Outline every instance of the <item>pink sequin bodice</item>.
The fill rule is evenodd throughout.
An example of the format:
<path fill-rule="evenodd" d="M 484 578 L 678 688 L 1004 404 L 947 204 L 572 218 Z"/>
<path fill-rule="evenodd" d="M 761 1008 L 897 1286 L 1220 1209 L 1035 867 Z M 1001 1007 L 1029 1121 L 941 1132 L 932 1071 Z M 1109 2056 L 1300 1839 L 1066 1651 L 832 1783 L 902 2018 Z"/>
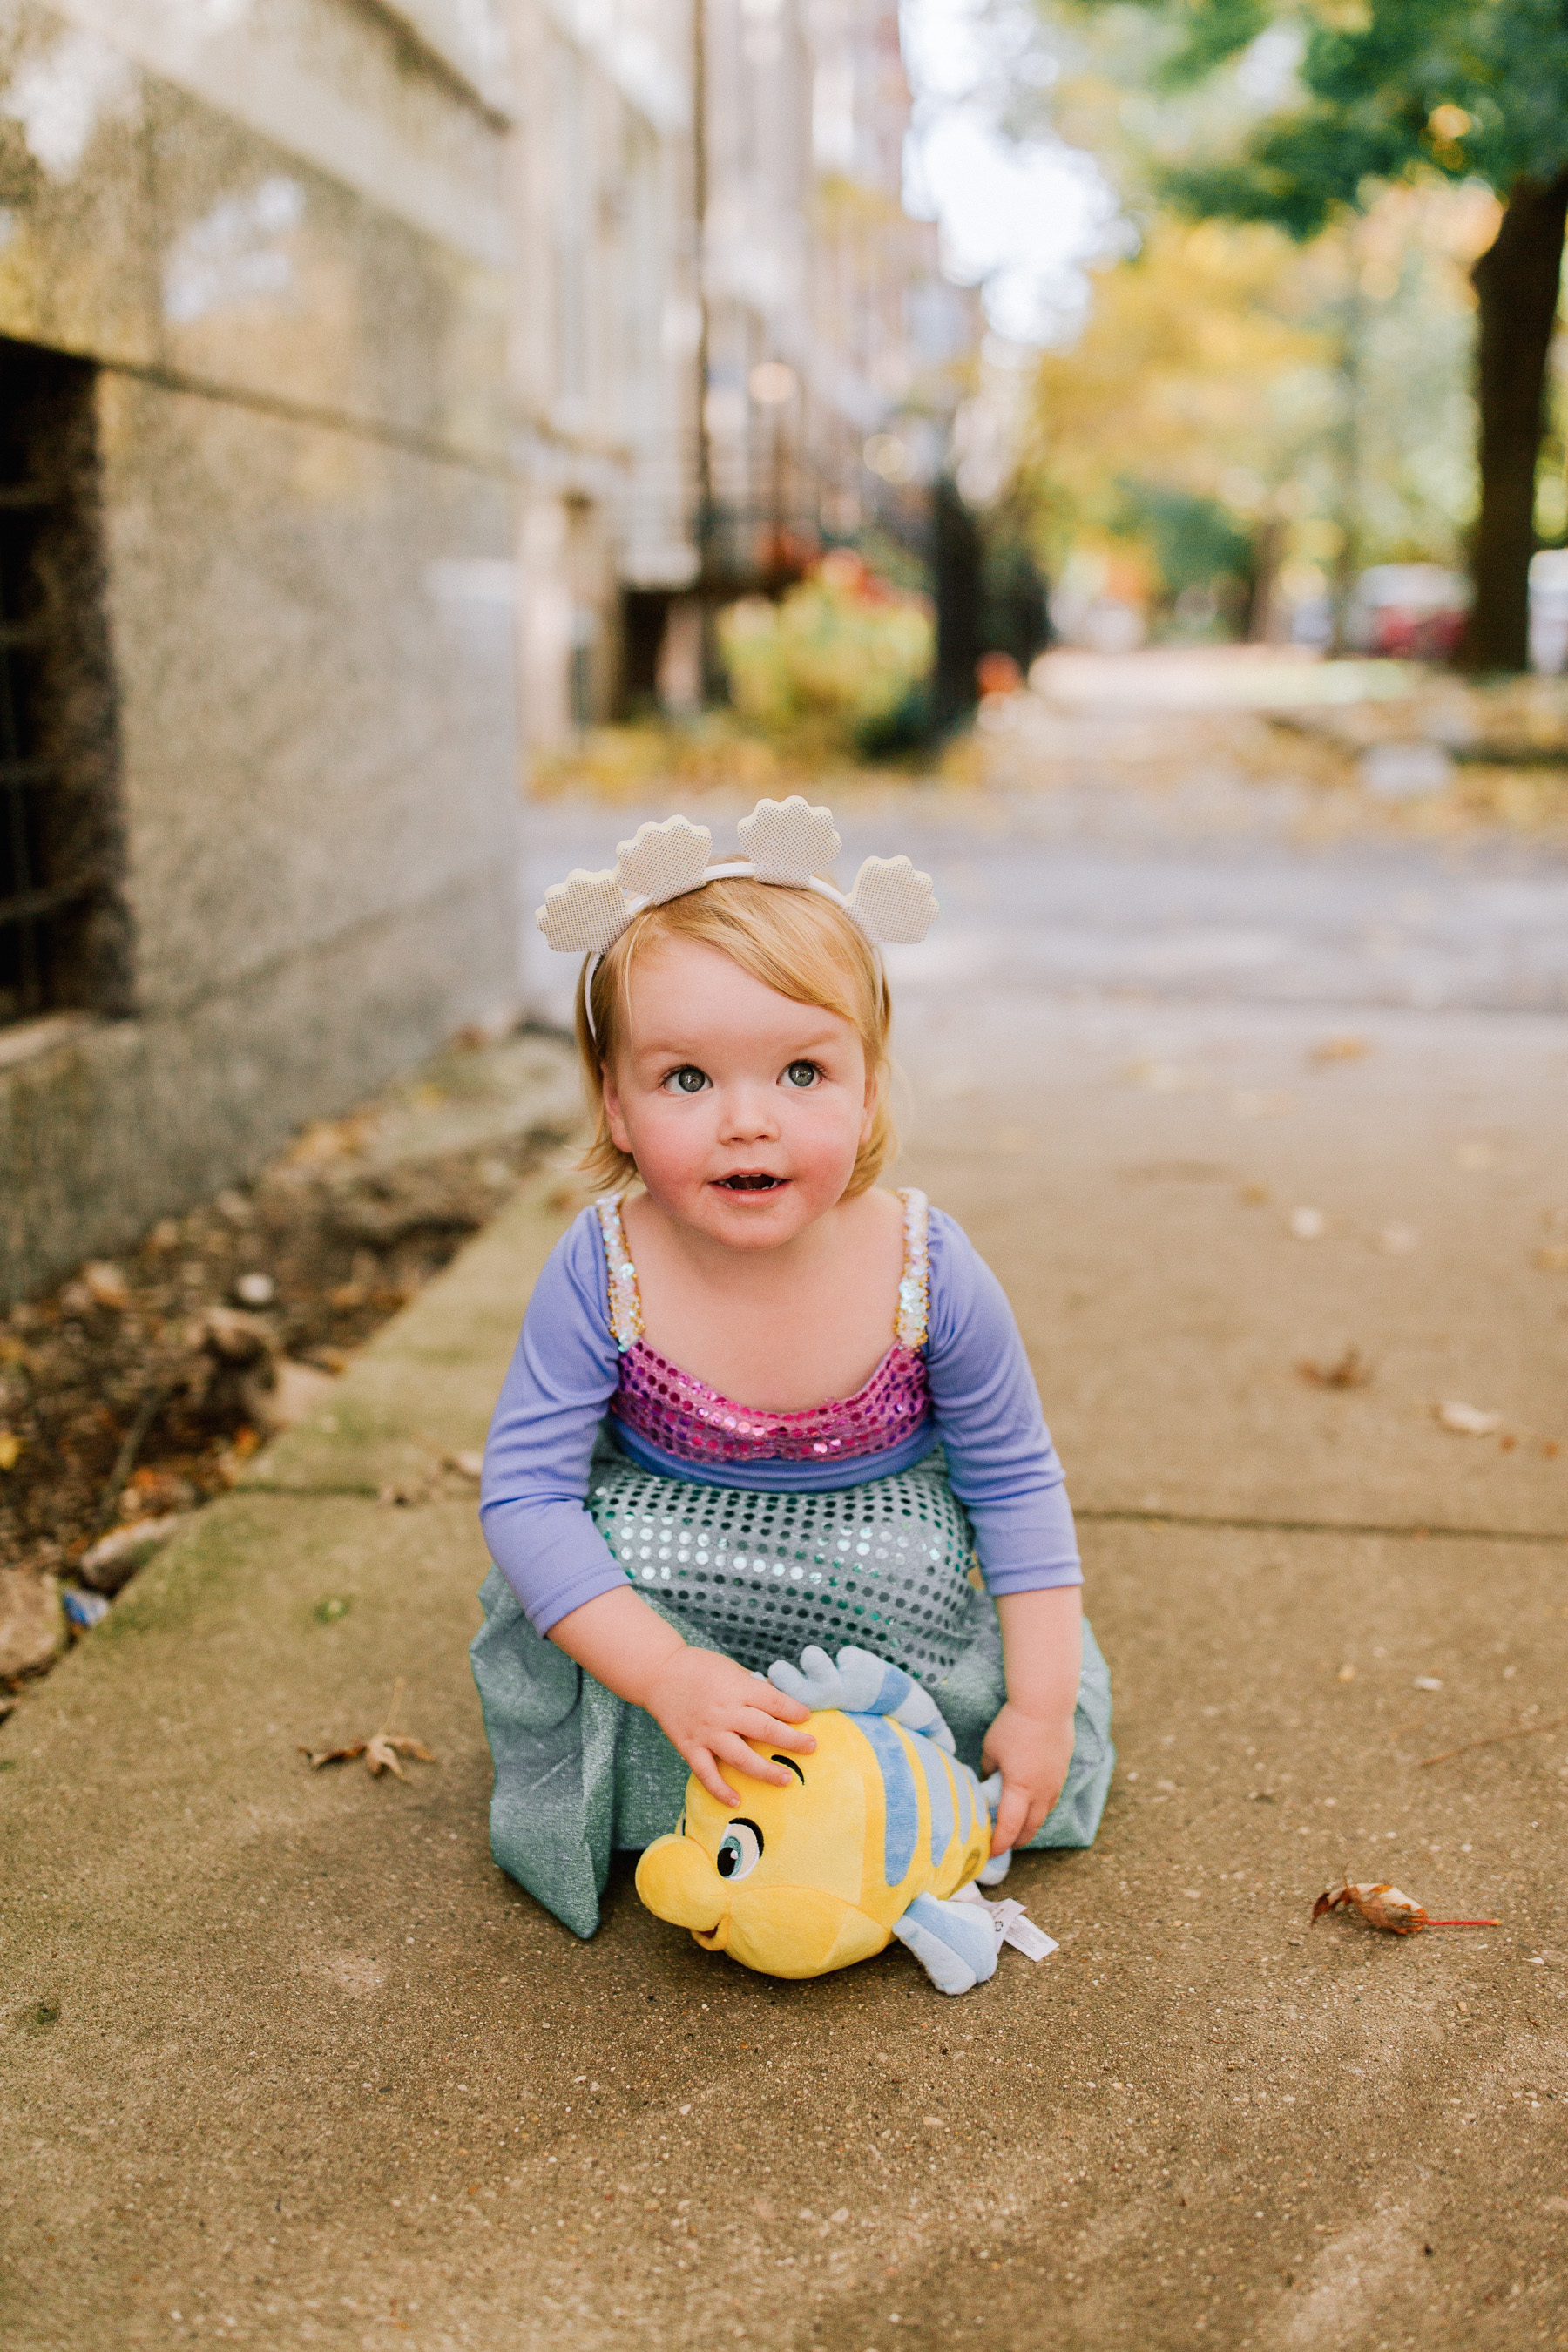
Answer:
<path fill-rule="evenodd" d="M 892 1346 L 866 1383 L 853 1396 L 799 1412 L 783 1412 L 737 1403 L 668 1361 L 643 1339 L 640 1299 L 616 1199 L 606 1198 L 595 1204 L 605 1244 L 611 1327 L 621 1350 L 619 1384 L 608 1409 L 622 1423 L 664 1454 L 696 1464 L 836 1461 L 859 1458 L 893 1448 L 919 1426 L 931 1409 L 924 1356 L 928 1294 L 927 1205 L 924 1195 L 911 1190 L 900 1194 L 905 1212 L 905 1260 Z"/>

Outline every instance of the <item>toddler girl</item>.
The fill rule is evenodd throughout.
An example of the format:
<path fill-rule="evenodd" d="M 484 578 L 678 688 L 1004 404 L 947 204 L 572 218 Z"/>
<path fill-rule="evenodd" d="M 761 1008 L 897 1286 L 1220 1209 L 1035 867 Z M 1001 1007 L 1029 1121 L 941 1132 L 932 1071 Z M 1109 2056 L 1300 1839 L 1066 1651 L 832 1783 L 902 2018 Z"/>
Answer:
<path fill-rule="evenodd" d="M 826 811 L 763 801 L 740 829 L 747 857 L 712 866 L 710 835 L 681 818 L 641 829 L 612 874 L 573 874 L 538 917 L 553 946 L 587 951 L 578 989 L 577 1034 L 597 1129 L 584 1166 L 606 1190 L 556 1244 L 535 1286 L 489 1436 L 480 1513 L 493 1562 L 472 1657 L 497 1772 L 490 1822 L 496 1860 L 580 1936 L 594 1932 L 612 1850 L 641 1848 L 676 1824 L 689 1771 L 730 1806 L 737 1774 L 788 1785 L 788 1767 L 755 1751 L 808 1753 L 805 1707 L 758 1678 L 774 1660 L 850 1642 L 905 1669 L 935 1696 L 965 1761 L 1004 1781 L 992 1850 L 1091 1843 L 1111 1775 L 1109 1676 L 1079 1610 L 1080 1574 L 1063 1477 L 1003 1289 L 955 1223 L 915 1192 L 877 1184 L 896 1146 L 887 1104 L 890 997 L 875 941 L 921 938 L 936 903 L 907 859 L 867 861 L 848 899 L 825 879 L 840 845 Z"/>

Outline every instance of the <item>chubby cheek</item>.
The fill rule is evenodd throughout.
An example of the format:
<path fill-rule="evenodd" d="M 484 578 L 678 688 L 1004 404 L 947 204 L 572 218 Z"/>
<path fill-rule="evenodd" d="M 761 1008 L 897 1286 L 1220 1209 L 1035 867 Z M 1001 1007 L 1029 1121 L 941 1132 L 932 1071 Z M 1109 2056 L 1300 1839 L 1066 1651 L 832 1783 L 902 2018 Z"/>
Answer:
<path fill-rule="evenodd" d="M 860 1121 L 837 1104 L 826 1114 L 805 1097 L 783 1118 L 783 1137 L 792 1176 L 802 1190 L 830 1202 L 840 1197 L 850 1178 L 858 1148 Z"/>
<path fill-rule="evenodd" d="M 638 1102 L 625 1123 L 630 1147 L 645 1183 L 655 1192 L 676 1193 L 703 1184 L 709 1172 L 716 1142 L 715 1120 L 703 1097 L 697 1103 L 656 1096 Z"/>

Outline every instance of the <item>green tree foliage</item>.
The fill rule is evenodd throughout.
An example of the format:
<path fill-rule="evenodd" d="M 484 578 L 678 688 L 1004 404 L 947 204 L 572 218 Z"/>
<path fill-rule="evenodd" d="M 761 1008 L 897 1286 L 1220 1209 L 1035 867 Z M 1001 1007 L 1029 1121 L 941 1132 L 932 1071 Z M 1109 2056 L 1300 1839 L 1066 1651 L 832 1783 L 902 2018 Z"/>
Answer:
<path fill-rule="evenodd" d="M 1496 242 L 1476 265 L 1481 501 L 1472 555 L 1476 596 L 1468 654 L 1476 667 L 1523 667 L 1527 653 L 1527 566 L 1533 548 L 1533 480 L 1543 427 L 1546 362 L 1555 318 L 1568 194 L 1568 4 L 1561 0 L 1137 0 L 1161 21 L 1168 38 L 1161 78 L 1172 90 L 1204 80 L 1276 26 L 1299 26 L 1303 44 L 1295 89 L 1226 156 L 1173 165 L 1166 190 L 1193 213 L 1277 224 L 1299 240 L 1311 237 L 1338 214 L 1363 206 L 1371 188 L 1423 174 L 1486 179 L 1506 205 Z M 1107 0 L 1079 0 L 1087 12 Z"/>
<path fill-rule="evenodd" d="M 923 599 L 898 592 L 847 550 L 827 555 L 811 574 L 775 604 L 756 596 L 725 608 L 719 620 L 720 646 L 735 706 L 743 718 L 781 740 L 805 751 L 842 751 L 885 729 L 929 672 L 935 644 L 931 618 Z"/>

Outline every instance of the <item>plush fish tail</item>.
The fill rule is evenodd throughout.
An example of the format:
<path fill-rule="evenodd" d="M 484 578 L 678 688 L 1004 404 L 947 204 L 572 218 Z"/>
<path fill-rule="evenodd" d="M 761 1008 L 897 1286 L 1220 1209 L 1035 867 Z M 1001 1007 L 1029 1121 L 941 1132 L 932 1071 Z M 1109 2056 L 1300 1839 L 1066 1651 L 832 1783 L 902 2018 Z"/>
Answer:
<path fill-rule="evenodd" d="M 900 1919 L 893 1923 L 892 1933 L 920 1960 L 936 1989 L 949 1995 L 963 1994 L 995 1974 L 998 1948 L 989 1913 L 983 1906 L 951 1900 L 943 1901 L 925 1893 L 916 1898 Z"/>

